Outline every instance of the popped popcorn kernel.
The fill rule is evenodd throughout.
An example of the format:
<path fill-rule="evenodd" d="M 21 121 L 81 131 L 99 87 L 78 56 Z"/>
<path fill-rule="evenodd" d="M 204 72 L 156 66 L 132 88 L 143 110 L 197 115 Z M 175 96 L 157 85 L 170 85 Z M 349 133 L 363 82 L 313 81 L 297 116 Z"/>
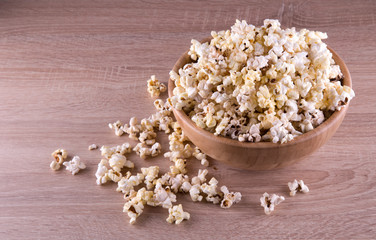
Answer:
<path fill-rule="evenodd" d="M 265 192 L 261 198 L 260 197 L 261 206 L 265 208 L 264 209 L 265 214 L 269 215 L 270 214 L 274 211 L 275 206 L 276 206 L 285 200 L 286 199 L 282 196 L 279 196 L 275 194 L 272 194 L 271 196 L 267 193 Z"/>
<path fill-rule="evenodd" d="M 157 166 L 150 166 L 152 167 L 145 168 L 141 168 L 141 171 L 144 176 L 145 176 L 145 181 L 146 187 L 149 191 L 152 187 L 154 187 L 153 181 L 157 178 L 158 178 L 159 171 L 159 167 Z"/>
<path fill-rule="evenodd" d="M 120 120 L 119 120 L 114 123 L 109 123 L 109 125 L 108 125 L 110 129 L 114 130 L 115 134 L 115 135 L 120 136 L 122 136 L 124 132 L 124 128 L 122 122 L 121 124 Z"/>
<path fill-rule="evenodd" d="M 98 165 L 97 171 L 96 171 L 95 175 L 97 179 L 96 181 L 97 185 L 101 185 L 106 183 L 108 180 L 107 173 L 109 170 L 108 160 L 104 159 L 102 159 Z"/>
<path fill-rule="evenodd" d="M 242 196 L 240 192 L 229 192 L 228 188 L 226 186 L 222 186 L 221 189 L 221 191 L 224 195 L 223 199 L 221 202 L 221 208 L 230 208 L 233 204 L 238 203 L 241 199 Z"/>
<path fill-rule="evenodd" d="M 92 144 L 88 146 L 88 150 L 94 150 L 98 148 L 99 147 L 95 144 Z"/>
<path fill-rule="evenodd" d="M 57 149 L 50 155 L 55 159 L 51 162 L 50 167 L 51 169 L 57 171 L 55 170 L 59 170 L 61 166 L 67 157 L 67 151 L 64 149 Z"/>
<path fill-rule="evenodd" d="M 176 205 L 169 208 L 169 216 L 166 220 L 167 222 L 171 223 L 180 224 L 184 219 L 188 220 L 190 219 L 190 215 L 188 212 L 184 212 L 183 209 L 182 204 L 178 204 L 180 205 Z"/>
<path fill-rule="evenodd" d="M 86 168 L 86 165 L 81 161 L 80 157 L 76 156 L 74 156 L 71 161 L 67 162 L 64 162 L 63 164 L 66 168 L 66 170 L 70 171 L 72 174 L 73 175 L 77 174 L 79 171 Z"/>
<path fill-rule="evenodd" d="M 147 91 L 150 93 L 151 97 L 158 97 L 160 94 L 161 93 L 165 92 L 167 89 L 166 84 L 165 86 L 162 82 L 161 84 L 158 79 L 156 79 L 155 75 L 152 75 L 150 79 L 147 82 Z"/>
<path fill-rule="evenodd" d="M 303 180 L 301 180 L 297 181 L 296 179 L 292 182 L 288 182 L 288 186 L 290 191 L 290 196 L 295 196 L 297 192 L 309 193 L 309 188 L 304 184 Z"/>
<path fill-rule="evenodd" d="M 134 224 L 135 223 L 137 218 L 143 213 L 144 205 L 151 199 L 153 195 L 153 191 L 148 191 L 144 188 L 142 188 L 138 190 L 136 194 L 135 194 L 125 203 L 123 208 L 123 212 L 126 212 L 127 214 L 130 218 L 130 224 Z"/>

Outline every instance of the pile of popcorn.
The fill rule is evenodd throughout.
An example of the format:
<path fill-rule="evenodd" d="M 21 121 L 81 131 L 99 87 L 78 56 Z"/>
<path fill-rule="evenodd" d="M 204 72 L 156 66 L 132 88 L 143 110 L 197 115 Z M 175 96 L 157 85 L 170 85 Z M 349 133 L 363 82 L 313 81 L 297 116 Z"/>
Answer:
<path fill-rule="evenodd" d="M 157 112 L 140 121 L 135 117 L 130 118 L 128 125 L 118 121 L 108 124 L 117 136 L 128 134 L 129 138 L 140 142 L 133 147 L 127 142 L 121 145 L 112 147 L 102 146 L 100 150 L 102 158 L 98 165 L 95 175 L 97 179 L 96 184 L 101 185 L 111 181 L 117 183 L 116 191 L 122 193 L 126 202 L 123 208 L 130 218 L 130 223 L 134 224 L 139 216 L 143 213 L 145 206 L 159 206 L 168 209 L 169 217 L 165 220 L 170 223 L 180 224 L 184 220 L 190 218 L 190 214 L 184 211 L 182 205 L 173 205 L 177 200 L 177 193 L 185 193 L 190 195 L 192 201 L 205 201 L 218 204 L 223 208 L 228 208 L 241 200 L 241 194 L 237 192 L 230 192 L 226 186 L 219 186 L 217 179 L 213 177 L 207 180 L 208 169 L 199 169 L 197 176 L 190 178 L 187 174 L 186 163 L 191 157 L 196 158 L 205 167 L 209 166 L 207 156 L 191 143 L 179 125 L 173 118 L 171 106 L 168 101 L 157 99 L 153 102 Z M 132 174 L 130 170 L 134 168 L 134 163 L 127 159 L 127 155 L 133 151 L 143 159 L 155 157 L 161 154 L 161 144 L 156 141 L 157 131 L 162 131 L 168 134 L 169 142 L 169 151 L 164 153 L 164 157 L 171 161 L 170 171 L 163 174 L 159 172 L 159 166 L 142 167 L 140 172 Z M 148 91 L 152 97 L 158 96 L 164 89 L 163 85 L 153 75 L 148 82 Z M 89 146 L 89 149 L 95 149 L 95 146 Z"/>
<path fill-rule="evenodd" d="M 225 136 L 242 141 L 254 142 L 267 141 L 285 143 L 300 135 L 313 129 L 319 125 L 335 111 L 339 110 L 355 96 L 354 92 L 350 87 L 342 85 L 343 76 L 339 66 L 335 64 L 330 51 L 322 40 L 327 38 L 327 34 L 320 32 L 304 29 L 297 31 L 293 28 L 281 29 L 279 21 L 266 19 L 263 26 L 257 27 L 248 24 L 244 21 L 237 20 L 230 30 L 211 33 L 213 39 L 208 43 L 201 43 L 193 39 L 189 54 L 193 62 L 187 64 L 176 72 L 171 71 L 170 76 L 176 86 L 173 91 L 174 96 L 169 99 L 171 105 L 178 110 L 184 110 L 190 117 L 196 125 L 217 135 Z"/>

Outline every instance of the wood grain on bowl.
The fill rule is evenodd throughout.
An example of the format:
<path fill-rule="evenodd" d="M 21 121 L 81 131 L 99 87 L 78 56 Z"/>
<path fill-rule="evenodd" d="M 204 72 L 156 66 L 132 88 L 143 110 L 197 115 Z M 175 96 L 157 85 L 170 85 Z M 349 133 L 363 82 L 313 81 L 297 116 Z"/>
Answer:
<path fill-rule="evenodd" d="M 199 127 L 188 117 L 184 111 L 173 109 L 174 115 L 189 139 L 205 153 L 214 159 L 239 168 L 254 170 L 267 170 L 286 166 L 303 159 L 307 156 L 315 151 L 328 141 L 333 135 L 341 124 L 348 108 L 349 103 L 339 111 L 336 111 L 320 125 L 314 129 L 308 132 L 296 137 L 291 141 L 283 144 L 268 142 L 260 142 L 256 143 L 242 142 L 221 136 L 217 136 Z M 338 55 L 335 51 L 328 47 L 328 49 L 332 52 L 334 61 L 339 65 L 343 74 L 343 85 L 352 86 L 350 73 L 344 61 Z M 186 64 L 192 62 L 187 50 L 178 60 L 172 69 L 176 72 Z M 168 89 L 169 97 L 173 96 L 174 81 L 169 78 Z M 206 38 L 202 42 L 210 41 L 210 38 Z"/>

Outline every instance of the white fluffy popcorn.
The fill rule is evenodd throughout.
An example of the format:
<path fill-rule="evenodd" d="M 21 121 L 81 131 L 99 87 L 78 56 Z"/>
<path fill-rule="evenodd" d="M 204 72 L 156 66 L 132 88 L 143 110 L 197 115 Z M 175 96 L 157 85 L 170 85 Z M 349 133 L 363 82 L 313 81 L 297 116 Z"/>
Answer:
<path fill-rule="evenodd" d="M 152 199 L 153 195 L 153 191 L 148 191 L 144 188 L 141 188 L 141 189 L 137 191 L 138 192 L 129 197 L 128 201 L 124 204 L 123 211 L 127 213 L 130 218 L 130 223 L 133 224 L 135 223 L 137 218 L 142 214 L 144 207 L 144 205 Z"/>
<path fill-rule="evenodd" d="M 162 184 L 159 182 L 157 182 L 156 186 L 155 186 L 153 198 L 148 202 L 148 205 L 155 206 L 161 206 L 164 208 L 168 208 L 172 207 L 172 203 L 175 202 L 176 202 L 176 196 L 171 190 L 169 186 L 163 187 Z"/>
<path fill-rule="evenodd" d="M 147 82 L 147 90 L 151 96 L 152 97 L 158 97 L 159 95 L 167 90 L 167 87 L 162 83 L 160 83 L 158 79 L 156 79 L 155 75 L 152 75 L 150 79 Z"/>
<path fill-rule="evenodd" d="M 145 177 L 143 174 L 139 173 L 136 175 L 130 175 L 132 174 L 128 171 L 126 175 L 127 176 L 122 177 L 117 183 L 118 183 L 118 187 L 117 187 L 116 191 L 121 192 L 126 195 L 130 193 L 130 192 L 134 190 L 134 188 L 142 183 Z"/>
<path fill-rule="evenodd" d="M 221 191 L 224 195 L 223 199 L 221 202 L 221 208 L 230 208 L 233 204 L 238 203 L 241 199 L 242 196 L 240 192 L 229 192 L 228 188 L 226 186 L 222 186 L 221 189 Z"/>
<path fill-rule="evenodd" d="M 169 208 L 169 216 L 166 220 L 167 222 L 171 223 L 180 224 L 184 219 L 188 220 L 190 219 L 190 215 L 188 212 L 184 212 L 181 204 L 177 205 L 176 205 Z"/>
<path fill-rule="evenodd" d="M 118 121 L 117 121 L 114 123 L 109 123 L 109 125 L 108 125 L 110 129 L 114 130 L 115 134 L 118 136 L 119 136 L 123 135 L 124 131 L 123 125 L 120 121 L 119 119 Z"/>
<path fill-rule="evenodd" d="M 66 150 L 64 149 L 57 149 L 50 155 L 55 159 L 51 162 L 50 167 L 51 169 L 56 171 L 56 170 L 60 169 L 61 166 L 67 157 L 68 155 Z"/>
<path fill-rule="evenodd" d="M 113 146 L 115 147 L 102 146 L 100 150 L 101 151 L 101 155 L 107 159 L 110 159 L 113 154 L 117 153 L 123 155 L 124 155 L 131 152 L 132 150 L 132 149 L 131 145 L 127 142 L 121 145 Z"/>
<path fill-rule="evenodd" d="M 339 67 L 332 58 L 332 54 L 322 40 L 328 38 L 326 34 L 305 29 L 298 31 L 294 28 L 282 29 L 278 20 L 265 19 L 263 27 L 256 27 L 238 19 L 231 30 L 212 32 L 212 41 L 203 44 L 193 39 L 189 54 L 193 62 L 187 64 L 176 72 L 170 71 L 170 77 L 175 83 L 172 97 L 167 100 L 176 109 L 185 111 L 199 127 L 209 131 L 216 135 L 226 136 L 244 142 L 256 142 L 265 141 L 285 143 L 304 133 L 309 131 L 320 125 L 334 111 L 339 110 L 349 102 L 355 95 L 353 90 L 349 87 L 342 85 L 343 76 Z M 207 161 L 199 159 L 206 166 Z"/>
<path fill-rule="evenodd" d="M 109 163 L 110 167 L 112 167 L 114 171 L 119 172 L 120 172 L 123 167 L 132 168 L 134 168 L 134 163 L 127 159 L 125 156 L 120 154 L 121 153 L 116 153 L 110 156 L 112 157 L 109 159 Z"/>
<path fill-rule="evenodd" d="M 144 182 L 146 186 L 147 189 L 149 190 L 154 187 L 153 181 L 157 178 L 158 178 L 159 171 L 159 167 L 157 166 L 150 166 L 152 167 L 145 168 L 141 168 L 141 171 L 144 176 L 145 176 L 145 180 Z"/>
<path fill-rule="evenodd" d="M 109 169 L 108 160 L 104 159 L 102 159 L 98 165 L 97 171 L 96 171 L 95 175 L 97 179 L 96 181 L 97 185 L 101 185 L 107 182 L 108 181 L 107 174 L 107 173 Z"/>
<path fill-rule="evenodd" d="M 290 196 L 295 196 L 297 192 L 309 193 L 309 188 L 304 184 L 303 180 L 301 180 L 297 181 L 296 179 L 292 182 L 288 182 L 288 186 L 290 190 Z"/>
<path fill-rule="evenodd" d="M 260 197 L 261 206 L 265 208 L 264 209 L 265 214 L 269 215 L 270 213 L 274 211 L 275 206 L 276 206 L 285 200 L 286 199 L 282 196 L 276 195 L 277 194 L 272 194 L 271 196 L 267 193 L 265 192 L 261 198 Z"/>
<path fill-rule="evenodd" d="M 161 146 L 160 143 L 156 142 L 150 148 L 146 145 L 143 143 L 138 143 L 133 149 L 136 153 L 138 155 L 143 159 L 145 159 L 149 156 L 154 157 L 160 154 L 161 150 Z"/>
<path fill-rule="evenodd" d="M 81 161 L 80 157 L 76 156 L 74 156 L 71 161 L 67 162 L 64 162 L 63 164 L 66 168 L 66 170 L 70 171 L 72 174 L 73 175 L 77 174 L 79 171 L 86 168 L 86 165 Z"/>
<path fill-rule="evenodd" d="M 92 144 L 88 146 L 88 150 L 94 150 L 98 148 L 99 147 L 95 144 Z"/>

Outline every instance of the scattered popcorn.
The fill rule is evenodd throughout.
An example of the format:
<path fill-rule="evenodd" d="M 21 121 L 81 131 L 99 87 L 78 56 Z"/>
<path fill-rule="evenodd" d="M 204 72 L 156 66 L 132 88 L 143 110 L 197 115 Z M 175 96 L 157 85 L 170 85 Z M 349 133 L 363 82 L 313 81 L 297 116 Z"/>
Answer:
<path fill-rule="evenodd" d="M 188 220 L 190 219 L 190 215 L 188 212 L 184 212 L 181 204 L 180 204 L 169 208 L 169 217 L 165 220 L 170 223 L 176 222 L 174 223 L 176 224 L 180 224 L 184 219 Z"/>
<path fill-rule="evenodd" d="M 119 136 L 123 135 L 124 131 L 123 125 L 119 120 L 114 123 L 109 123 L 109 128 L 114 130 L 116 135 Z"/>
<path fill-rule="evenodd" d="M 228 188 L 226 186 L 222 186 L 221 189 L 221 190 L 224 195 L 224 197 L 221 203 L 221 208 L 230 208 L 233 204 L 238 203 L 241 199 L 242 196 L 240 192 L 229 192 Z"/>
<path fill-rule="evenodd" d="M 261 198 L 260 197 L 261 206 L 265 208 L 264 209 L 265 214 L 269 215 L 270 213 L 274 211 L 275 206 L 276 206 L 286 199 L 283 196 L 279 196 L 275 194 L 272 194 L 271 196 L 267 193 L 265 192 Z"/>
<path fill-rule="evenodd" d="M 152 199 L 153 195 L 153 191 L 148 191 L 144 188 L 141 188 L 141 189 L 136 192 L 138 193 L 133 196 L 125 203 L 123 208 L 123 212 L 126 212 L 130 218 L 130 224 L 134 224 L 135 223 L 137 218 L 142 214 L 144 207 L 144 205 Z"/>
<path fill-rule="evenodd" d="M 290 190 L 290 196 L 295 196 L 297 192 L 309 193 L 309 188 L 304 184 L 303 180 L 301 180 L 297 181 L 296 179 L 291 183 L 292 182 L 288 182 L 288 186 Z"/>
<path fill-rule="evenodd" d="M 131 145 L 127 142 L 121 145 L 115 146 L 114 147 L 102 146 L 100 150 L 101 151 L 101 155 L 107 159 L 110 159 L 113 154 L 117 153 L 123 155 L 128 154 L 126 153 L 131 153 L 132 149 Z"/>
<path fill-rule="evenodd" d="M 94 150 L 98 148 L 99 147 L 95 144 L 91 144 L 88 148 L 88 150 Z"/>
<path fill-rule="evenodd" d="M 156 79 L 155 75 L 152 75 L 150 79 L 147 82 L 147 91 L 150 93 L 151 97 L 158 97 L 159 95 L 167 90 L 167 87 L 162 83 L 160 83 L 158 79 Z"/>
<path fill-rule="evenodd" d="M 134 140 L 138 140 L 138 136 L 140 132 L 141 128 L 141 125 L 139 125 L 136 117 L 132 117 L 130 120 L 129 125 L 127 124 L 124 125 L 123 130 L 128 134 L 130 138 Z"/>
<path fill-rule="evenodd" d="M 77 174 L 81 169 L 85 169 L 86 167 L 86 166 L 80 159 L 80 157 L 76 156 L 74 156 L 71 161 L 67 162 L 64 162 L 63 164 L 66 168 L 66 170 L 70 171 L 72 174 L 73 175 Z"/>
<path fill-rule="evenodd" d="M 199 127 L 218 135 L 232 138 L 244 142 L 254 142 L 267 141 L 275 143 L 286 143 L 298 136 L 313 129 L 318 126 L 335 111 L 348 104 L 355 95 L 350 87 L 342 85 L 343 76 L 339 66 L 335 64 L 330 51 L 322 40 L 328 38 L 325 33 L 302 29 L 298 31 L 294 28 L 282 29 L 278 20 L 265 19 L 262 27 L 256 27 L 248 24 L 244 21 L 237 21 L 229 30 L 211 33 L 212 37 L 211 42 L 203 43 L 193 40 L 188 53 L 193 62 L 187 64 L 176 72 L 170 71 L 170 77 L 175 83 L 172 97 L 167 100 L 175 109 L 184 111 L 195 123 Z M 204 165 L 208 165 L 203 156 L 195 157 Z M 172 149 L 169 157 L 180 157 Z"/>
<path fill-rule="evenodd" d="M 67 157 L 67 151 L 64 149 L 56 149 L 51 155 L 55 160 L 52 161 L 50 165 L 50 167 L 51 169 L 56 171 L 56 170 L 60 169 L 61 166 Z"/>

